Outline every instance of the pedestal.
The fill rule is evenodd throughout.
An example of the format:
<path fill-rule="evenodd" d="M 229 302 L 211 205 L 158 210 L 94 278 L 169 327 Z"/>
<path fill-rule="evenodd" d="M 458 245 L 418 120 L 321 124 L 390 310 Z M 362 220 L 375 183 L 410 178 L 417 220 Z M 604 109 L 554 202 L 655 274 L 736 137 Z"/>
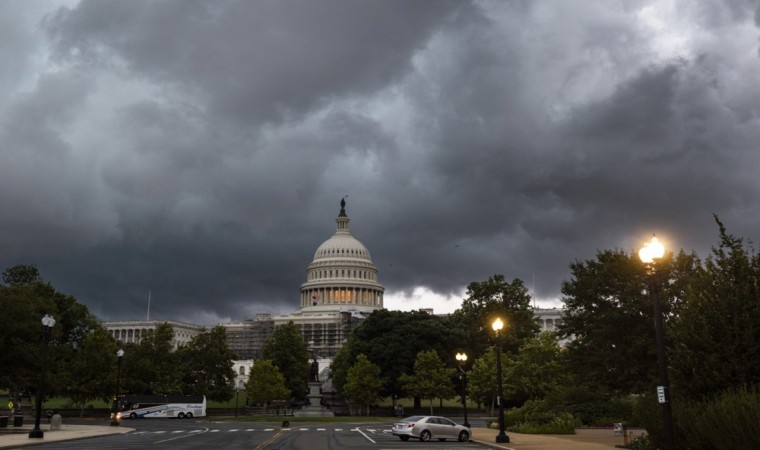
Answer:
<path fill-rule="evenodd" d="M 334 416 L 334 413 L 321 404 L 322 397 L 321 390 L 322 382 L 309 382 L 309 393 L 307 396 L 310 404 L 304 405 L 301 409 L 294 412 L 294 416 L 301 417 L 330 416 L 330 417 Z"/>

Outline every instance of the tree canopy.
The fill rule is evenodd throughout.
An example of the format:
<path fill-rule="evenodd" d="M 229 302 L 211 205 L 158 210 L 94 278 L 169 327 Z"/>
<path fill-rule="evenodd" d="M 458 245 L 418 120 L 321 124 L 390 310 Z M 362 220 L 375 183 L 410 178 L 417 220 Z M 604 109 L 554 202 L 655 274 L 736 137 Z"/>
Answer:
<path fill-rule="evenodd" d="M 540 328 L 532 309 L 530 294 L 521 279 L 515 279 L 508 283 L 503 275 L 498 274 L 490 277 L 485 281 L 479 282 L 473 282 L 468 285 L 467 298 L 463 300 L 461 307 L 452 314 L 452 322 L 457 324 L 466 336 L 462 342 L 466 342 L 467 353 L 475 358 L 485 353 L 495 341 L 494 332 L 491 327 L 492 323 L 497 317 L 501 318 L 505 325 L 500 342 L 504 350 L 514 354 L 524 342 L 537 334 Z"/>
<path fill-rule="evenodd" d="M 443 362 L 435 351 L 431 350 L 429 351 L 421 351 L 416 356 L 414 364 L 414 370 L 412 374 L 402 374 L 400 380 L 405 390 L 412 395 L 425 399 L 429 399 L 430 405 L 430 414 L 433 414 L 433 398 L 448 399 L 454 396 L 455 394 L 452 382 L 452 378 L 455 374 L 455 369 L 445 367 Z"/>
<path fill-rule="evenodd" d="M 306 394 L 309 370 L 309 354 L 307 346 L 301 334 L 292 321 L 277 327 L 262 348 L 263 359 L 271 360 L 273 365 L 283 374 L 287 386 L 293 398 L 300 399 L 305 398 Z"/>
<path fill-rule="evenodd" d="M 380 373 L 380 368 L 372 363 L 364 354 L 360 354 L 357 358 L 356 362 L 348 371 L 346 378 L 346 382 L 342 392 L 345 397 L 352 403 L 366 407 L 367 415 L 369 415 L 370 405 L 378 401 L 381 397 L 380 393 L 383 383 Z"/>
<path fill-rule="evenodd" d="M 405 395 L 405 390 L 399 379 L 402 373 L 412 373 L 414 361 L 411 356 L 423 351 L 434 350 L 443 360 L 451 361 L 457 349 L 462 347 L 465 339 L 461 329 L 448 317 L 435 316 L 422 311 L 405 312 L 384 310 L 373 311 L 364 322 L 355 329 L 336 356 L 332 364 L 333 384 L 339 392 L 343 389 L 348 369 L 355 363 L 359 354 L 363 354 L 381 369 L 381 374 L 385 381 L 382 392 L 382 396 Z"/>
<path fill-rule="evenodd" d="M 262 359 L 255 362 L 251 370 L 249 378 L 246 384 L 248 398 L 252 404 L 259 404 L 265 407 L 275 400 L 287 400 L 291 393 L 286 384 L 285 379 L 280 371 L 273 364 L 271 360 Z"/>
<path fill-rule="evenodd" d="M 223 326 L 218 325 L 208 330 L 203 330 L 191 339 L 187 346 L 180 347 L 177 351 L 177 358 L 181 365 L 179 369 L 182 380 L 182 386 L 181 390 L 183 394 L 206 395 L 208 399 L 216 401 L 228 401 L 234 396 L 234 387 L 235 373 L 232 367 L 233 361 L 236 357 L 227 345 L 226 332 Z"/>

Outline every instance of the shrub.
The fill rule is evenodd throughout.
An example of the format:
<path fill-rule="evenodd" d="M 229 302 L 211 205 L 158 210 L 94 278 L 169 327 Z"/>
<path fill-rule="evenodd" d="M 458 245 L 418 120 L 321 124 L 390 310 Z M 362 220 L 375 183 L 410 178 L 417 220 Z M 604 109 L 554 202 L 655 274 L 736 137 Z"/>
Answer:
<path fill-rule="evenodd" d="M 756 387 L 744 387 L 729 390 L 707 399 L 693 401 L 676 399 L 673 403 L 674 434 L 677 448 L 714 449 L 718 450 L 728 448 L 740 450 L 760 448 L 760 390 Z M 654 448 L 662 447 L 663 437 L 663 423 L 660 406 L 653 395 L 639 397 L 634 408 L 634 418 L 646 429 Z"/>
<path fill-rule="evenodd" d="M 509 430 L 514 432 L 530 434 L 575 434 L 575 419 L 570 413 L 562 413 L 554 416 L 549 420 L 545 422 L 523 422 L 510 427 Z M 542 414 L 542 419 L 545 418 Z"/>

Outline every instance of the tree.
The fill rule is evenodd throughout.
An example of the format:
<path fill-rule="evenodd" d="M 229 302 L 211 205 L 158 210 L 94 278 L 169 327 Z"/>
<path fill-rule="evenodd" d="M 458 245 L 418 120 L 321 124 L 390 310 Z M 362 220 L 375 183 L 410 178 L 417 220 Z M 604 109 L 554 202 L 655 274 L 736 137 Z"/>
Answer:
<path fill-rule="evenodd" d="M 180 380 L 183 374 L 178 370 L 179 364 L 173 345 L 174 334 L 173 327 L 167 323 L 160 323 L 153 332 L 143 336 L 138 344 L 126 344 L 123 365 L 124 383 L 125 391 L 134 394 L 179 394 L 181 390 L 181 384 Z"/>
<path fill-rule="evenodd" d="M 67 382 L 64 391 L 72 400 L 75 405 L 79 405 L 83 410 L 89 400 L 100 399 L 108 402 L 112 395 L 116 394 L 117 361 L 116 352 L 119 348 L 117 343 L 103 327 L 97 327 L 85 338 L 79 347 L 75 349 L 71 358 L 66 365 L 66 376 Z"/>
<path fill-rule="evenodd" d="M 66 375 L 66 363 L 72 359 L 74 352 L 97 326 L 97 320 L 89 312 L 85 306 L 78 303 L 74 297 L 59 292 L 41 278 L 38 269 L 32 265 L 20 265 L 8 268 L 3 273 L 3 285 L 0 285 L 0 328 L 4 332 L 3 350 L 0 354 L 0 388 L 10 388 L 12 398 L 17 399 L 20 392 L 34 391 L 38 384 L 42 350 L 42 333 L 41 318 L 46 314 L 52 315 L 56 321 L 49 344 L 47 391 L 48 395 L 66 394 L 65 390 L 70 384 Z"/>
<path fill-rule="evenodd" d="M 684 286 L 677 314 L 669 331 L 674 343 L 669 352 L 674 395 L 692 398 L 701 398 L 743 385 L 760 384 L 760 256 L 752 249 L 746 249 L 742 240 L 729 234 L 716 216 L 720 241 L 703 265 L 703 270 L 690 270 L 692 275 Z"/>
<path fill-rule="evenodd" d="M 507 282 L 503 275 L 497 274 L 482 282 L 473 282 L 468 285 L 467 298 L 463 300 L 461 307 L 453 314 L 452 323 L 457 324 L 466 335 L 466 340 L 473 358 L 480 356 L 493 344 L 494 338 L 491 324 L 496 317 L 500 317 L 506 324 L 501 341 L 503 349 L 510 353 L 515 353 L 522 343 L 539 333 L 540 327 L 533 313 L 530 296 L 521 279 L 515 279 L 511 282 Z"/>
<path fill-rule="evenodd" d="M 430 400 L 430 408 L 431 416 L 433 413 L 433 398 L 449 399 L 455 395 L 452 383 L 452 378 L 455 374 L 455 370 L 451 368 L 446 368 L 436 352 L 433 350 L 428 351 L 422 351 L 417 354 L 414 365 L 414 372 L 412 375 L 402 374 L 400 380 L 406 391 L 413 395 Z"/>
<path fill-rule="evenodd" d="M 366 406 L 366 412 L 368 416 L 370 412 L 370 405 L 376 402 L 381 397 L 380 392 L 382 388 L 383 382 L 380 375 L 380 368 L 372 363 L 364 354 L 359 354 L 356 362 L 348 371 L 345 385 L 342 392 L 345 397 L 350 401 L 357 404 Z"/>
<path fill-rule="evenodd" d="M 572 279 L 561 284 L 565 308 L 562 321 L 557 330 L 562 337 L 576 337 L 566 345 L 569 368 L 576 376 L 576 383 L 588 383 L 614 395 L 645 392 L 649 389 L 656 378 L 655 341 L 651 300 L 646 290 L 647 283 L 645 267 L 638 257 L 621 251 L 599 251 L 594 260 L 578 261 L 570 264 Z M 670 296 L 662 295 L 663 311 L 670 311 Z M 660 264 L 667 274 L 671 256 L 667 255 Z"/>
<path fill-rule="evenodd" d="M 248 397 L 252 404 L 263 404 L 265 411 L 268 404 L 275 400 L 286 400 L 290 394 L 290 390 L 286 385 L 285 379 L 280 371 L 273 364 L 271 360 L 264 359 L 256 361 L 251 370 L 246 386 Z"/>
<path fill-rule="evenodd" d="M 513 387 L 515 394 L 514 400 L 520 405 L 531 399 L 541 399 L 551 392 L 565 385 L 568 377 L 562 356 L 562 351 L 557 341 L 556 334 L 551 332 L 543 332 L 529 340 L 519 349 L 514 362 L 514 366 L 507 383 Z"/>
<path fill-rule="evenodd" d="M 13 266 L 5 270 L 2 274 L 2 279 L 5 284 L 9 286 L 34 284 L 42 281 L 38 268 L 34 265 L 20 265 Z"/>
<path fill-rule="evenodd" d="M 402 395 L 406 394 L 399 378 L 402 373 L 412 373 L 414 361 L 409 356 L 424 350 L 434 350 L 444 357 L 453 357 L 456 351 L 465 346 L 465 337 L 460 328 L 448 317 L 435 316 L 422 311 L 404 312 L 403 311 L 375 310 L 350 335 L 346 344 L 341 348 L 331 366 L 334 386 L 338 392 L 342 392 L 348 370 L 356 361 L 359 354 L 365 354 L 369 360 L 378 366 L 385 381 L 381 394 L 385 396 Z"/>
<path fill-rule="evenodd" d="M 188 395 L 206 395 L 208 399 L 222 402 L 230 400 L 234 394 L 234 387 L 235 373 L 232 367 L 235 356 L 227 345 L 226 331 L 222 325 L 218 325 L 208 330 L 203 330 L 191 339 L 189 343 L 177 350 L 177 360 L 181 362 L 182 393 Z"/>
<path fill-rule="evenodd" d="M 497 389 L 496 356 L 495 347 L 490 347 L 487 352 L 475 360 L 468 374 L 468 389 L 471 398 L 479 404 L 491 405 L 491 416 L 495 405 L 495 400 L 498 394 Z M 511 358 L 508 354 L 501 354 L 502 378 L 502 382 L 505 400 L 512 397 L 512 384 L 510 383 L 511 375 L 514 365 Z"/>
<path fill-rule="evenodd" d="M 283 375 L 287 386 L 291 392 L 291 396 L 298 399 L 303 399 L 306 393 L 309 368 L 309 356 L 308 349 L 304 340 L 294 323 L 291 321 L 286 324 L 277 327 L 262 348 L 263 359 L 271 360 Z"/>

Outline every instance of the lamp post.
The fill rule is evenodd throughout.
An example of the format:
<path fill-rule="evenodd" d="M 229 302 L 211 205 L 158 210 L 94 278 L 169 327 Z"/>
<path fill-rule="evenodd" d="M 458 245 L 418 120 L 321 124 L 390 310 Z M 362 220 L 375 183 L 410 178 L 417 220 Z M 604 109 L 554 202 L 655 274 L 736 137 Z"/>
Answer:
<path fill-rule="evenodd" d="M 467 376 L 462 366 L 467 360 L 467 355 L 463 352 L 461 353 L 457 353 L 455 357 L 458 362 L 459 372 L 459 377 L 462 382 L 462 400 L 464 411 L 464 421 L 463 425 L 468 428 L 470 428 L 470 425 L 468 421 L 467 407 L 466 403 L 467 387 Z"/>
<path fill-rule="evenodd" d="M 495 441 L 498 443 L 510 443 L 509 436 L 505 433 L 504 412 L 503 387 L 502 381 L 501 352 L 501 348 L 499 344 L 500 332 L 503 328 L 504 324 L 499 317 L 492 323 L 492 327 L 496 334 L 497 339 L 496 352 L 497 378 L 498 395 L 497 398 L 499 409 L 499 415 L 498 419 L 499 427 L 499 433 L 496 437 Z"/>
<path fill-rule="evenodd" d="M 120 381 L 120 377 L 122 361 L 124 354 L 123 349 L 119 349 L 116 354 L 117 356 L 117 376 L 116 391 L 113 404 L 112 411 L 112 419 L 110 425 L 113 426 L 120 426 L 120 421 L 118 416 L 119 410 L 119 403 Z"/>
<path fill-rule="evenodd" d="M 649 290 L 653 306 L 654 324 L 656 339 L 657 354 L 659 377 L 659 384 L 657 388 L 658 402 L 662 405 L 664 446 L 665 450 L 674 450 L 674 438 L 672 420 L 672 415 L 668 375 L 664 341 L 664 332 L 661 305 L 659 294 L 660 285 L 657 272 L 656 261 L 664 256 L 664 247 L 654 236 L 639 252 L 639 257 L 646 265 L 649 278 Z"/>
<path fill-rule="evenodd" d="M 46 314 L 41 320 L 43 327 L 43 346 L 42 363 L 35 405 L 36 410 L 35 417 L 35 424 L 33 429 L 29 432 L 28 437 L 31 438 L 44 438 L 44 432 L 40 429 L 40 425 L 42 402 L 42 398 L 44 395 L 44 389 L 45 373 L 47 369 L 47 361 L 48 345 L 52 329 L 55 323 L 55 319 L 53 317 Z"/>

